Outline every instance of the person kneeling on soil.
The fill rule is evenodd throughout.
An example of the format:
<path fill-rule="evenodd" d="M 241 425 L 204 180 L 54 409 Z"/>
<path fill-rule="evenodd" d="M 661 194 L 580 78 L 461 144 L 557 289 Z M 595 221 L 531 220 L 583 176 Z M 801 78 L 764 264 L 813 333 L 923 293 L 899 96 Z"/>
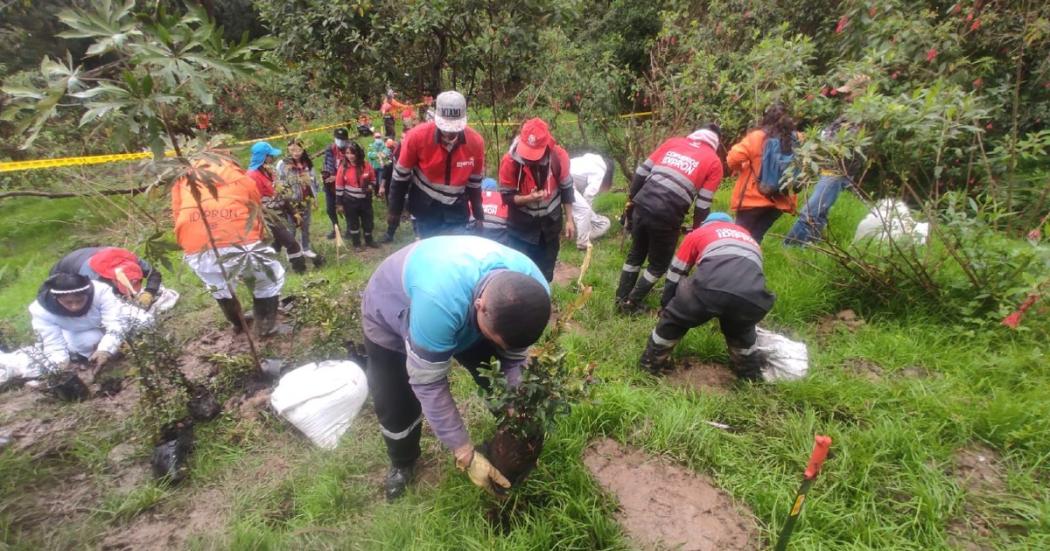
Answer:
<path fill-rule="evenodd" d="M 106 284 L 121 296 L 148 310 L 160 294 L 162 277 L 160 272 L 128 250 L 116 247 L 86 247 L 71 252 L 58 261 L 51 269 L 50 275 L 62 273 L 83 275 L 94 281 L 99 281 Z"/>
<path fill-rule="evenodd" d="M 276 250 L 262 243 L 261 196 L 254 181 L 231 160 L 216 161 L 200 160 L 195 162 L 192 169 L 200 204 L 195 201 L 191 182 L 186 175 L 177 179 L 172 188 L 172 203 L 176 240 L 184 252 L 184 260 L 207 286 L 236 332 L 243 331 L 241 307 L 231 288 L 237 278 L 251 275 L 254 282 L 254 319 L 256 333 L 262 337 L 275 333 L 279 294 L 285 281 L 285 269 L 276 258 Z M 209 180 L 214 186 L 214 194 L 204 185 Z M 207 216 L 202 220 L 201 211 Z"/>
<path fill-rule="evenodd" d="M 477 369 L 496 356 L 510 385 L 518 384 L 529 346 L 536 342 L 545 328 L 551 312 L 550 290 L 543 275 L 527 256 L 493 241 L 473 236 L 438 236 L 413 243 L 385 259 L 371 276 L 364 293 L 362 307 L 363 327 L 368 358 L 367 380 L 392 465 L 385 480 L 385 495 L 390 501 L 402 495 L 413 474 L 415 464 L 420 455 L 421 422 L 425 416 L 439 440 L 454 453 L 457 467 L 467 472 L 472 482 L 492 493 L 494 484 L 508 489 L 510 483 L 472 444 L 449 388 L 448 375 L 453 357 L 467 369 L 481 388 L 488 389 L 488 380 L 481 377 Z"/>
<path fill-rule="evenodd" d="M 701 226 L 687 235 L 676 253 L 662 298 L 663 310 L 640 361 L 640 367 L 654 374 L 672 370 L 673 366 L 670 355 L 675 345 L 692 328 L 717 317 L 729 348 L 732 370 L 742 379 L 760 380 L 764 357 L 756 348 L 756 324 L 764 318 L 775 302 L 775 296 L 766 288 L 760 247 L 745 228 L 732 223 L 730 215 L 717 212 L 710 214 Z M 694 264 L 697 268 L 693 275 L 688 275 Z"/>
<path fill-rule="evenodd" d="M 153 323 L 152 315 L 117 298 L 112 289 L 106 284 L 78 274 L 57 273 L 49 277 L 40 287 L 36 299 L 29 307 L 33 329 L 39 340 L 38 344 L 10 353 L 0 353 L 0 383 L 13 378 L 37 378 L 48 372 L 64 368 L 73 360 L 90 362 L 98 370 L 107 364 L 117 353 L 127 334 L 135 329 Z"/>

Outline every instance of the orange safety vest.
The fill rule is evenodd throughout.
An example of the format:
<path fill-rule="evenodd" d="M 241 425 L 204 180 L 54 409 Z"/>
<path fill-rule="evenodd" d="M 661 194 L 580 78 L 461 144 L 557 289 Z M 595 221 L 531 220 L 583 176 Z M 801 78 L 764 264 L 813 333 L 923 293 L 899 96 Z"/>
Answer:
<path fill-rule="evenodd" d="M 231 161 L 223 161 L 216 165 L 210 161 L 200 160 L 193 163 L 193 169 L 198 172 L 201 206 L 205 212 L 207 223 L 218 247 L 248 244 L 261 241 L 263 219 L 261 196 L 254 181 L 241 168 Z M 187 255 L 199 253 L 211 248 L 201 214 L 193 197 L 187 178 L 183 176 L 177 179 L 172 187 L 172 211 L 175 222 L 174 230 L 177 242 Z M 214 181 L 217 198 L 203 182 L 209 180 Z"/>

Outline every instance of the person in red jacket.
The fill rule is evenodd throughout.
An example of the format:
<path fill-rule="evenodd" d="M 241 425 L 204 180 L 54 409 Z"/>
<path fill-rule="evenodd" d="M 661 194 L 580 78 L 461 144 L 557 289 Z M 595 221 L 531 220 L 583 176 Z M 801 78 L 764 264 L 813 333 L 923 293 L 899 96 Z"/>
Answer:
<path fill-rule="evenodd" d="M 565 235 L 572 240 L 575 230 L 571 210 L 575 198 L 568 154 L 552 137 L 547 124 L 537 117 L 524 122 L 519 135 L 511 144 L 509 151 L 501 160 L 499 172 L 500 191 L 508 208 L 508 245 L 523 253 L 535 262 L 550 283 L 553 279 L 554 269 L 560 246 L 560 236 L 564 220 Z"/>
<path fill-rule="evenodd" d="M 417 233 L 423 238 L 437 235 L 464 233 L 468 220 L 468 203 L 476 220 L 484 220 L 480 185 L 484 174 L 484 141 L 480 134 L 467 126 L 466 99 L 457 91 L 447 91 L 437 96 L 435 121 L 416 126 L 404 136 L 393 173 L 387 220 L 388 227 L 396 228 L 405 207 L 406 191 L 409 212 L 415 217 Z"/>
<path fill-rule="evenodd" d="M 294 233 L 285 225 L 286 209 L 283 198 L 276 193 L 275 186 L 275 172 L 271 167 L 277 157 L 281 155 L 281 150 L 274 147 L 267 142 L 256 142 L 251 149 L 251 155 L 247 174 L 256 184 L 262 199 L 262 204 L 270 214 L 267 216 L 266 225 L 273 238 L 273 246 L 278 253 L 284 247 L 290 264 L 295 272 L 301 274 L 306 271 L 306 262 L 301 244 L 296 239 Z"/>
<path fill-rule="evenodd" d="M 485 218 L 480 224 L 480 236 L 497 242 L 506 245 L 509 208 L 499 191 L 498 183 L 493 178 L 485 178 L 482 182 L 482 200 Z"/>
<path fill-rule="evenodd" d="M 761 248 L 746 229 L 733 223 L 727 213 L 711 213 L 703 224 L 685 237 L 675 256 L 663 298 L 663 308 L 657 325 L 638 364 L 647 371 L 656 375 L 674 368 L 669 355 L 677 343 L 692 328 L 717 318 L 729 349 L 732 369 L 742 379 L 760 380 L 764 357 L 756 348 L 756 324 L 764 318 L 775 302 L 775 297 L 766 287 L 762 262 Z M 695 265 L 696 273 L 688 275 Z"/>
<path fill-rule="evenodd" d="M 719 126 L 710 123 L 686 137 L 674 137 L 664 142 L 637 168 L 632 180 L 623 222 L 629 227 L 632 235 L 632 246 L 623 265 L 615 301 L 622 312 L 629 313 L 641 310 L 645 298 L 657 281 L 667 271 L 685 217 L 690 208 L 694 209 L 693 228 L 698 227 L 708 214 L 714 195 L 723 176 L 723 168 L 717 152 L 720 141 Z M 649 265 L 639 280 L 642 265 L 648 257 Z"/>
<path fill-rule="evenodd" d="M 376 176 L 371 164 L 366 161 L 364 151 L 358 143 L 352 141 L 345 151 L 344 156 L 339 164 L 335 180 L 335 191 L 340 200 L 348 224 L 347 235 L 355 247 L 361 247 L 363 229 L 365 246 L 373 248 L 379 247 L 373 239 L 374 218 L 372 204 L 373 189 L 376 184 Z"/>

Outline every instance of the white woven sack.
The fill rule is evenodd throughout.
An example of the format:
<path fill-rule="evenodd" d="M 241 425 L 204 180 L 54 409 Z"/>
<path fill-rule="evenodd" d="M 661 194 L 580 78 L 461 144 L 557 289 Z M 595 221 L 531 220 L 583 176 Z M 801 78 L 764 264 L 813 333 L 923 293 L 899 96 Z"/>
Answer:
<path fill-rule="evenodd" d="M 787 381 L 800 379 L 804 377 L 808 370 L 808 350 L 804 343 L 794 341 L 782 335 L 758 327 L 756 345 L 764 354 L 766 358 L 766 365 L 762 368 L 763 379 L 767 381 Z"/>
<path fill-rule="evenodd" d="M 354 362 L 330 360 L 303 365 L 285 374 L 279 381 L 270 398 L 271 405 L 277 414 L 289 422 L 319 447 L 333 449 L 338 445 L 339 439 L 349 428 L 366 400 L 368 392 L 367 381 L 364 371 Z"/>

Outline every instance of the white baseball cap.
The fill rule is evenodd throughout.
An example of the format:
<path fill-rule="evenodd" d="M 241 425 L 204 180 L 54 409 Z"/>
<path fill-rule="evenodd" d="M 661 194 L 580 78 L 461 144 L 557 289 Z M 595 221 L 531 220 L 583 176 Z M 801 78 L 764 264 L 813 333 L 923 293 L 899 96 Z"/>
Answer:
<path fill-rule="evenodd" d="M 438 95 L 435 101 L 435 123 L 438 129 L 445 132 L 461 132 L 467 127 L 466 99 L 462 94 L 456 91 L 447 91 Z"/>

